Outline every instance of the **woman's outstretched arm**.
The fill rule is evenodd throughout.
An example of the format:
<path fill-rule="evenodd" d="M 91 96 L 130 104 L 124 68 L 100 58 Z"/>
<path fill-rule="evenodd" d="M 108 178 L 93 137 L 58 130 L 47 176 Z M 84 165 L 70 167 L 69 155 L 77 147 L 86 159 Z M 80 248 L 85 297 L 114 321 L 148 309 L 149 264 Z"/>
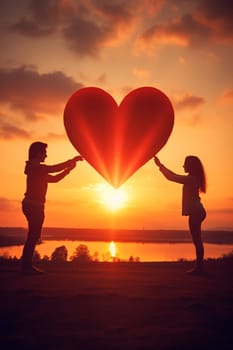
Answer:
<path fill-rule="evenodd" d="M 196 179 L 192 177 L 194 176 L 186 175 L 180 175 L 175 173 L 163 165 L 160 161 L 158 157 L 154 157 L 154 161 L 155 163 L 159 168 L 159 169 L 164 176 L 170 181 L 171 181 L 182 184 L 191 183 L 193 183 L 195 180 Z"/>

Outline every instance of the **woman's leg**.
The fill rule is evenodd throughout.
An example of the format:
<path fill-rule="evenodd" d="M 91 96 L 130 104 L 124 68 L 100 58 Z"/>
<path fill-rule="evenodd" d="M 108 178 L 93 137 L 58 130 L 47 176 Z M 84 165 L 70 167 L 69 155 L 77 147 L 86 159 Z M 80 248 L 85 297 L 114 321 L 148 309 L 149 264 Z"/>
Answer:
<path fill-rule="evenodd" d="M 189 218 L 189 227 L 193 242 L 195 247 L 196 253 L 196 268 L 201 271 L 203 267 L 204 253 L 204 247 L 202 239 L 201 224 L 205 217 L 205 215 L 190 215 Z"/>
<path fill-rule="evenodd" d="M 36 244 L 38 241 L 41 235 L 41 231 L 44 219 L 44 208 L 43 206 L 39 204 L 39 205 L 33 203 L 29 203 L 25 202 L 27 203 L 23 203 L 23 211 L 27 219 L 28 223 L 28 235 L 23 249 L 22 260 L 22 269 L 25 270 L 30 270 L 32 267 L 32 259 Z"/>

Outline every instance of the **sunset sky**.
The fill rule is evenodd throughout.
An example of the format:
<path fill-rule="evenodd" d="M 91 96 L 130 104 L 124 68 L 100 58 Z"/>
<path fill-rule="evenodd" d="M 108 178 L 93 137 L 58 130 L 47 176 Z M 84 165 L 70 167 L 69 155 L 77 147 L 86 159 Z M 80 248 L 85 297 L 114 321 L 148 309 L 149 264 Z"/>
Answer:
<path fill-rule="evenodd" d="M 161 90 L 171 99 L 175 112 L 175 125 L 168 142 L 158 154 L 161 161 L 169 168 L 182 175 L 185 155 L 197 155 L 203 162 L 207 177 L 207 193 L 200 196 L 207 211 L 207 217 L 203 229 L 233 229 L 233 135 L 233 76 L 232 72 L 233 52 L 233 5 L 231 0 L 77 0 L 20 0 L 0 0 L 0 36 L 1 44 L 0 67 L 0 124 L 1 160 L 0 226 L 26 226 L 26 221 L 21 211 L 21 202 L 25 189 L 24 167 L 29 145 L 38 140 L 49 143 L 46 164 L 54 164 L 75 156 L 77 152 L 71 144 L 65 132 L 63 121 L 63 113 L 67 100 L 77 89 L 88 86 L 99 87 L 110 93 L 118 104 L 129 91 L 143 86 L 152 86 Z M 45 226 L 99 228 L 154 229 L 187 229 L 187 218 L 181 216 L 181 185 L 167 181 L 160 173 L 151 160 L 141 168 L 123 184 L 118 193 L 119 205 L 111 200 L 111 186 L 85 161 L 79 162 L 70 175 L 57 184 L 50 184 L 47 195 Z"/>

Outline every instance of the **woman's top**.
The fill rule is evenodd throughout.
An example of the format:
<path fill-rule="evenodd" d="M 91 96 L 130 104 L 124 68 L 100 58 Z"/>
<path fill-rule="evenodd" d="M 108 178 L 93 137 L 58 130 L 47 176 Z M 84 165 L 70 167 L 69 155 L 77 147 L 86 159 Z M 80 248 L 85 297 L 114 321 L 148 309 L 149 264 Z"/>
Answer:
<path fill-rule="evenodd" d="M 183 184 L 182 197 L 182 216 L 186 216 L 197 213 L 204 210 L 199 196 L 199 185 L 195 176 L 188 174 L 190 175 L 179 175 L 166 168 L 165 166 L 161 164 L 160 166 L 160 170 L 167 179 L 174 182 L 178 183 Z"/>

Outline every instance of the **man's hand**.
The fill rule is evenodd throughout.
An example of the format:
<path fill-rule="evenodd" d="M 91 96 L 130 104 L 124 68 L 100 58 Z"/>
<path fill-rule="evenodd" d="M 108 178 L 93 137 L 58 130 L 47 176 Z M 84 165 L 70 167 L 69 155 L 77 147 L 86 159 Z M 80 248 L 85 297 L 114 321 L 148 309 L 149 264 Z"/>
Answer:
<path fill-rule="evenodd" d="M 80 155 L 77 156 L 72 159 L 77 162 L 78 161 L 83 161 L 83 157 Z"/>

